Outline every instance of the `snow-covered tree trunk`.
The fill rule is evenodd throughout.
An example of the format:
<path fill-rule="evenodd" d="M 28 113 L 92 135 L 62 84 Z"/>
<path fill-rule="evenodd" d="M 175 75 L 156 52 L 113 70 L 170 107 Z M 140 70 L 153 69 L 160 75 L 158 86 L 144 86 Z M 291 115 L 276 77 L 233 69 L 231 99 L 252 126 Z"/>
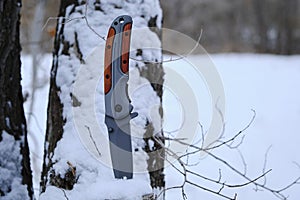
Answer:
<path fill-rule="evenodd" d="M 164 149 L 153 139 L 154 135 L 163 141 L 162 124 L 162 88 L 164 72 L 159 62 L 162 58 L 161 45 L 161 33 L 162 13 L 159 0 L 92 0 L 88 1 L 78 0 L 62 0 L 61 3 L 55 41 L 52 67 L 49 99 L 47 128 L 45 142 L 45 151 L 41 185 L 41 199 L 55 199 L 66 196 L 70 199 L 141 199 L 146 194 L 158 195 L 165 188 L 164 171 Z M 133 141 L 134 175 L 132 180 L 114 180 L 112 168 L 106 166 L 110 163 L 108 135 L 104 122 L 103 81 L 102 77 L 104 60 L 104 48 L 105 42 L 101 37 L 106 35 L 112 21 L 118 16 L 124 14 L 132 16 L 133 20 L 132 47 L 130 66 L 129 94 L 135 111 L 139 113 L 138 117 L 132 120 L 132 127 Z M 155 50 L 143 49 L 145 47 L 155 47 Z M 165 195 L 160 195 L 161 200 Z M 97 119 L 93 119 L 94 114 Z"/>
<path fill-rule="evenodd" d="M 21 4 L 21 0 L 0 0 L 0 25 L 1 29 L 0 34 L 0 198 L 4 200 L 9 200 L 13 199 L 18 200 L 33 199 L 32 176 L 30 167 L 29 150 L 27 139 L 26 124 L 23 107 L 23 101 L 21 83 L 20 85 L 21 77 L 20 70 L 21 66 L 20 55 L 21 48 L 19 40 L 19 25 Z"/>

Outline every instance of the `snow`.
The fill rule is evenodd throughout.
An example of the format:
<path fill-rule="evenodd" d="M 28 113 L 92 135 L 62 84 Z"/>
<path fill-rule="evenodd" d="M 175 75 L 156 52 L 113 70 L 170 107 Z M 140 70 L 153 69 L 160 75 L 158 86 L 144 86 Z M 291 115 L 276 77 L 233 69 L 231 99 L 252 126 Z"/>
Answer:
<path fill-rule="evenodd" d="M 255 177 L 261 174 L 264 164 L 265 154 L 270 145 L 273 147 L 269 150 L 266 168 L 273 170 L 267 177 L 267 183 L 275 189 L 283 187 L 291 182 L 300 175 L 300 169 L 293 162 L 300 163 L 298 154 L 299 148 L 298 144 L 300 139 L 299 133 L 300 105 L 300 96 L 298 92 L 300 89 L 300 56 L 281 56 L 249 54 L 217 54 L 211 56 L 215 64 L 223 82 L 226 99 L 226 104 L 225 121 L 226 125 L 225 137 L 229 138 L 243 129 L 250 120 L 253 115 L 251 109 L 256 110 L 256 116 L 254 121 L 250 128 L 245 131 L 246 136 L 240 149 L 247 163 L 247 172 L 250 177 Z M 218 178 L 218 173 L 220 167 L 223 172 L 222 180 L 226 180 L 229 183 L 241 183 L 245 181 L 228 170 L 219 163 L 209 157 L 202 159 L 195 157 L 190 160 L 195 163 L 199 162 L 197 166 L 191 168 L 202 175 Z M 274 196 L 268 192 L 254 192 L 254 185 L 241 189 L 230 190 L 225 193 L 231 195 L 238 193 L 238 199 L 274 199 Z M 204 108 L 210 98 L 205 90 L 198 96 L 202 97 L 199 103 L 202 108 L 199 113 L 209 114 L 205 118 L 203 114 L 199 117 L 205 131 L 209 128 L 211 111 L 210 107 Z M 221 151 L 213 151 L 218 155 L 234 165 L 243 172 L 242 160 L 237 152 L 224 149 Z M 220 197 L 211 194 L 202 190 L 187 186 L 186 191 L 188 199 L 197 199 L 201 196 L 204 199 L 220 199 Z M 168 109 L 172 110 L 173 106 L 165 102 L 165 127 L 170 130 L 173 124 L 178 124 L 180 117 L 173 114 L 175 113 L 168 114 Z M 170 166 L 167 170 L 167 183 L 168 187 L 181 183 L 182 179 Z M 291 200 L 299 198 L 299 186 L 297 185 L 285 192 Z M 167 192 L 167 199 L 173 199 L 181 195 L 181 190 L 173 191 Z M 195 177 L 190 177 L 194 182 L 213 188 L 218 189 L 202 180 Z M 200 77 L 198 81 L 190 77 L 190 81 L 196 88 L 199 82 L 203 82 Z M 204 56 L 196 56 L 189 59 L 200 62 Z M 191 74 L 192 70 L 179 68 L 179 72 L 187 71 Z M 182 66 L 185 61 L 180 61 L 175 65 Z M 173 103 L 177 100 L 173 96 Z M 166 96 L 165 99 L 170 99 L 170 96 Z"/>
<path fill-rule="evenodd" d="M 5 196 L 0 198 L 4 200 L 9 200 L 13 199 L 18 200 L 29 199 L 28 197 L 27 186 L 20 184 L 22 182 L 21 171 L 21 161 L 22 159 L 20 155 L 20 151 L 21 143 L 19 139 L 19 141 L 15 141 L 14 137 L 8 134 L 8 133 L 4 131 L 0 134 L 2 134 L 2 139 L 0 147 L 0 187 L 2 192 L 4 192 Z"/>
<path fill-rule="evenodd" d="M 73 13 L 71 5 L 66 10 L 66 18 L 75 19 L 64 24 L 64 40 L 70 44 L 69 52 L 70 56 L 62 55 L 55 59 L 59 65 L 56 76 L 56 83 L 60 90 L 59 96 L 63 105 L 63 117 L 66 121 L 62 131 L 64 131 L 63 138 L 58 142 L 52 159 L 56 163 L 52 166 L 56 173 L 64 176 L 65 171 L 69 168 L 68 162 L 76 167 L 76 173 L 80 176 L 72 191 L 65 191 L 69 199 L 103 199 L 107 198 L 118 199 L 140 199 L 143 194 L 151 193 L 150 183 L 145 163 L 147 158 L 142 151 L 138 151 L 134 155 L 138 160 L 135 170 L 137 170 L 133 180 L 114 180 L 111 168 L 110 154 L 108 146 L 107 132 L 103 117 L 104 110 L 102 84 L 103 80 L 99 79 L 103 73 L 103 66 L 98 64 L 103 62 L 103 51 L 97 51 L 104 49 L 104 42 L 94 31 L 101 35 L 106 36 L 110 24 L 116 16 L 124 14 L 132 15 L 135 22 L 132 28 L 142 27 L 146 27 L 150 18 L 158 15 L 157 20 L 161 19 L 161 12 L 158 1 L 147 0 L 141 3 L 138 12 L 136 5 L 129 1 L 125 2 L 116 0 L 102 3 L 107 7 L 103 7 L 104 13 L 93 10 L 93 3 L 90 1 L 88 5 L 87 13 L 85 13 L 85 5 L 77 6 Z M 159 102 L 158 98 L 156 94 L 149 83 L 142 85 L 147 89 L 149 98 L 146 103 L 142 102 L 143 106 L 136 103 L 135 112 L 141 110 L 135 124 L 136 126 L 144 127 L 146 118 L 153 119 L 158 119 L 153 115 L 158 115 L 158 113 L 149 113 L 145 111 L 144 107 L 151 107 Z M 45 199 L 54 198 L 65 194 L 60 189 L 49 186 L 39 199 Z M 160 46 L 157 36 L 147 28 L 145 35 L 150 35 L 149 41 L 158 41 L 156 46 Z M 147 55 L 147 59 L 153 60 L 161 55 L 158 50 L 158 53 Z M 86 63 L 81 63 L 78 57 L 78 46 Z M 82 14 L 86 14 L 86 18 L 89 24 L 94 30 L 89 29 L 84 19 L 82 19 Z M 42 147 L 37 147 L 36 151 L 40 160 L 40 152 L 43 152 Z M 144 130 L 139 128 L 135 135 L 140 137 Z M 75 97 L 79 103 L 80 101 L 80 106 L 74 106 Z M 39 176 L 38 175 L 37 169 L 41 166 L 37 164 L 35 177 Z M 34 139 L 37 137 L 31 137 L 31 145 L 34 145 Z M 131 61 L 130 65 L 131 71 L 135 64 Z M 121 6 L 125 9 L 115 9 L 115 6 Z M 136 48 L 142 48 L 143 44 L 139 43 Z M 131 82 L 139 83 L 144 80 L 135 80 Z M 159 129 L 160 124 L 156 124 L 154 128 Z M 37 189 L 38 178 L 34 180 Z M 131 83 L 131 87 L 138 87 Z M 42 121 L 44 130 L 45 123 Z M 96 51 L 91 51 L 97 47 Z M 42 143 L 42 138 L 38 141 Z M 124 190 L 125 185 L 128 189 Z M 41 109 L 36 112 L 42 112 Z M 160 25 L 160 21 L 156 22 Z M 138 79 L 144 78 L 134 77 Z"/>
<path fill-rule="evenodd" d="M 300 105 L 300 97 L 298 93 L 300 85 L 300 55 L 295 57 L 248 54 L 218 54 L 212 56 L 213 63 L 205 56 L 191 56 L 188 63 L 183 59 L 166 65 L 166 81 L 164 99 L 164 129 L 175 137 L 188 134 L 191 141 L 201 138 L 201 134 L 193 135 L 196 129 L 199 134 L 198 120 L 203 126 L 205 131 L 216 132 L 211 123 L 218 123 L 221 119 L 215 119 L 217 106 L 223 111 L 222 106 L 226 106 L 225 118 L 226 126 L 225 137 L 229 138 L 243 128 L 251 120 L 253 108 L 256 112 L 255 121 L 247 131 L 241 150 L 247 162 L 249 176 L 254 177 L 261 174 L 266 150 L 272 145 L 268 158 L 267 168 L 274 169 L 268 177 L 268 183 L 276 188 L 287 184 L 300 174 L 300 170 L 290 162 L 295 161 L 300 162 L 298 152 L 299 131 Z M 103 87 L 102 82 L 103 66 L 98 63 L 103 63 L 103 41 L 91 30 L 86 25 L 82 18 L 85 8 L 84 5 L 77 7 L 75 12 L 68 16 L 73 19 L 65 24 L 65 40 L 72 44 L 68 56 L 61 55 L 58 59 L 59 65 L 56 82 L 61 90 L 60 95 L 63 105 L 63 116 L 66 120 L 63 137 L 58 143 L 53 156 L 55 172 L 63 175 L 69 167 L 68 162 L 76 167 L 76 173 L 81 175 L 71 191 L 64 190 L 48 185 L 46 192 L 41 195 L 39 199 L 64 199 L 64 194 L 70 199 L 139 199 L 144 194 L 151 193 L 146 163 L 147 155 L 141 150 L 134 152 L 134 166 L 135 172 L 133 180 L 114 180 L 111 165 L 106 126 L 104 122 Z M 150 18 L 157 16 L 157 23 L 159 27 L 162 16 L 158 1 L 147 0 L 139 8 L 134 3 L 140 3 L 144 0 L 113 1 L 102 0 L 104 13 L 91 10 L 93 4 L 89 1 L 87 17 L 90 26 L 99 34 L 105 36 L 112 20 L 118 15 L 127 14 L 133 16 L 133 30 L 146 26 Z M 147 80 L 139 76 L 139 70 L 144 64 L 130 59 L 130 74 L 129 91 L 135 111 L 140 115 L 132 121 L 132 134 L 137 138 L 141 138 L 146 120 L 154 122 L 155 133 L 160 131 L 160 119 L 157 110 L 159 99 Z M 29 125 L 29 141 L 34 170 L 34 185 L 36 196 L 39 192 L 39 182 L 43 152 L 43 144 L 46 122 L 46 111 L 49 79 L 47 75 L 51 65 L 51 56 L 47 55 L 42 65 L 38 68 L 39 80 L 45 80 L 46 86 L 37 89 L 33 113 L 37 122 Z M 151 60 L 159 58 L 161 45 L 156 34 L 148 29 L 141 29 L 132 33 L 132 50 L 143 48 L 143 56 L 137 59 Z M 197 172 L 216 178 L 221 167 L 223 172 L 222 178 L 228 182 L 239 183 L 244 181 L 210 158 L 197 155 L 190 160 L 199 164 L 191 168 Z M 274 199 L 273 195 L 266 192 L 254 192 L 253 187 L 249 186 L 244 189 L 225 191 L 230 195 L 237 191 L 240 199 Z M 219 197 L 187 185 L 186 192 L 189 199 L 219 199 Z M 23 55 L 23 93 L 30 89 L 30 56 Z M 169 166 L 166 169 L 167 188 L 181 183 L 183 177 Z M 227 151 L 214 151 L 239 168 L 243 167 L 238 153 Z M 78 35 L 78 41 L 83 58 L 86 62 L 83 65 L 77 57 L 74 29 Z M 166 199 L 178 199 L 181 195 L 181 190 L 169 190 Z M 300 195 L 296 187 L 287 191 L 292 200 Z M 29 97 L 25 107 L 27 117 L 33 114 L 28 111 L 31 99 Z M 194 177 L 190 177 L 196 183 L 214 187 Z M 141 148 L 140 140 L 134 138 L 134 146 Z M 191 64 L 200 63 L 200 74 Z M 158 51 L 146 51 L 144 47 L 158 49 Z M 73 105 L 75 97 L 81 106 Z M 170 146 L 181 152 L 180 146 Z M 210 68 L 202 65 L 208 61 Z M 70 6 L 67 10 L 67 16 L 72 9 Z M 125 9 L 114 9 L 120 5 Z"/>
<path fill-rule="evenodd" d="M 32 78 L 32 57 L 27 55 L 22 55 L 21 57 L 22 65 L 21 69 L 22 77 L 22 82 L 23 96 L 28 96 L 26 101 L 24 103 L 25 115 L 27 120 L 28 140 L 31 152 L 30 154 L 31 160 L 31 167 L 33 168 L 34 186 L 34 190 L 35 194 L 39 194 L 39 184 L 41 175 L 40 175 L 42 168 L 42 162 L 44 150 L 43 151 L 44 143 L 44 136 L 46 128 L 47 115 L 46 112 L 48 102 L 49 84 L 49 78 L 50 70 L 52 62 L 52 55 L 48 54 L 40 57 L 39 64 L 37 68 L 37 85 L 33 107 L 32 114 L 30 110 L 30 105 L 33 100 L 32 97 L 32 86 L 31 82 Z M 30 123 L 28 123 L 28 119 L 31 117 L 32 118 Z"/>
<path fill-rule="evenodd" d="M 300 174 L 299 168 L 294 165 L 293 161 L 300 163 L 298 154 L 300 138 L 299 134 L 300 106 L 300 97 L 299 93 L 300 87 L 300 56 L 282 56 L 251 54 L 216 54 L 210 56 L 222 80 L 226 98 L 226 111 L 225 116 L 226 128 L 225 137 L 228 138 L 244 128 L 253 115 L 251 109 L 256 110 L 256 117 L 253 123 L 247 131 L 243 144 L 240 148 L 247 163 L 247 171 L 250 177 L 255 177 L 261 174 L 264 163 L 265 153 L 271 144 L 272 146 L 268 154 L 267 169 L 271 168 L 272 172 L 267 176 L 267 183 L 276 189 L 289 183 Z M 83 174 L 78 185 L 83 184 L 89 186 L 79 189 L 76 184 L 73 192 L 65 191 L 70 200 L 74 197 L 83 197 L 84 191 L 89 191 L 91 199 L 99 199 L 101 195 L 112 194 L 111 198 L 119 198 L 122 192 L 129 198 L 134 195 L 138 196 L 151 190 L 142 177 L 128 188 L 127 180 L 112 181 L 112 170 L 106 167 L 98 168 L 88 168 L 84 163 L 100 164 L 95 158 L 91 157 L 81 145 L 77 133 L 73 133 L 65 137 L 72 137 L 76 143 L 68 143 L 67 140 L 62 140 L 69 150 L 73 145 L 72 152 L 67 152 L 62 148 L 56 149 L 62 153 L 67 153 L 66 159 L 60 160 L 59 171 L 64 171 L 67 167 L 67 160 L 77 167 L 78 173 Z M 211 97 L 203 85 L 204 80 L 198 77 L 189 77 L 191 69 L 179 70 L 185 61 L 177 61 L 173 63 L 177 72 L 185 74 L 184 78 L 196 90 L 202 87 L 202 93 L 198 92 L 196 96 L 202 100 L 197 103 L 200 109 L 199 118 L 206 131 L 210 126 L 212 114 Z M 40 132 L 45 133 L 45 117 L 48 87 L 38 89 L 34 112 L 43 132 L 33 123 L 29 128 L 29 132 L 33 133 L 38 142 L 31 143 L 31 151 L 36 155 L 42 156 L 42 145 L 44 137 Z M 164 127 L 168 132 L 180 128 L 181 121 L 185 117 L 183 112 L 184 106 L 179 101 L 176 95 L 167 90 L 164 97 Z M 241 183 L 245 181 L 238 177 L 209 157 L 200 158 L 196 156 L 190 160 L 200 164 L 191 168 L 197 172 L 212 177 L 218 177 L 219 168 L 222 168 L 224 181 L 228 179 L 228 183 Z M 274 199 L 273 195 L 267 192 L 255 192 L 252 185 L 242 189 L 227 190 L 228 194 L 238 193 L 238 199 Z M 200 197 L 204 199 L 219 199 L 221 198 L 191 186 L 185 186 L 188 199 L 196 199 Z M 235 166 L 243 170 L 242 163 L 238 154 L 233 151 L 226 150 L 215 152 L 220 156 L 225 158 Z M 173 169 L 169 166 L 166 170 L 166 178 L 167 188 L 181 183 L 182 177 Z M 54 187 L 50 187 L 46 190 L 54 196 L 46 198 L 58 199 L 63 198 L 63 191 Z M 299 196 L 299 187 L 297 185 L 286 192 L 292 200 L 296 200 Z M 168 199 L 181 199 L 181 190 L 171 190 L 166 193 Z M 24 84 L 31 80 L 27 70 L 22 70 Z M 215 187 L 194 177 L 190 177 L 194 182 L 204 185 Z M 46 55 L 44 67 L 49 67 L 51 63 L 51 56 Z M 30 63 L 30 57 L 23 55 L 22 59 L 23 63 Z M 195 56 L 191 58 L 193 62 L 201 60 L 203 56 Z M 84 157 L 82 161 L 78 161 L 77 157 Z M 101 105 L 97 108 L 101 113 Z M 116 188 L 126 188 L 126 190 L 120 190 Z M 144 155 L 139 155 L 138 161 Z M 46 70 L 42 66 L 39 70 Z M 138 173 L 136 177 L 144 175 Z M 37 161 L 41 163 L 40 156 Z M 37 167 L 34 172 L 38 174 Z M 25 106 L 30 103 L 26 101 Z M 95 182 L 90 182 L 91 178 Z"/>

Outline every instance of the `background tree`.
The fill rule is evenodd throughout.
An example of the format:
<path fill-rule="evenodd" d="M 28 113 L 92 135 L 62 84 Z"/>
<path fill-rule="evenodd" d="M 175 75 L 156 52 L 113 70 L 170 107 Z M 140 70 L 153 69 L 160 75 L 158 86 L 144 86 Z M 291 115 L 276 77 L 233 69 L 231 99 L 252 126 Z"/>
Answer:
<path fill-rule="evenodd" d="M 133 30 L 140 28 L 145 28 L 147 34 L 160 44 L 162 15 L 158 0 L 101 1 L 63 0 L 61 2 L 54 46 L 53 63 L 51 73 L 47 128 L 45 142 L 45 150 L 41 184 L 42 198 L 48 199 L 56 194 L 71 197 L 90 199 L 126 199 L 130 192 L 131 198 L 154 192 L 160 193 L 165 187 L 163 168 L 164 159 L 161 144 L 163 142 L 161 122 L 162 114 L 161 104 L 162 98 L 163 69 L 161 63 L 155 63 L 162 59 L 161 48 L 155 51 L 142 49 L 145 38 L 134 37 L 138 40 L 135 47 L 136 51 L 131 53 L 132 58 L 130 62 L 131 73 L 135 73 L 128 87 L 137 87 L 140 83 L 149 89 L 146 96 L 132 97 L 132 102 L 139 115 L 135 120 L 135 124 L 141 129 L 140 133 L 146 137 L 134 141 L 135 154 L 143 156 L 145 168 L 149 171 L 138 175 L 132 180 L 126 182 L 126 189 L 123 181 L 113 181 L 111 175 L 112 170 L 104 167 L 87 152 L 77 135 L 74 126 L 72 110 L 85 106 L 84 97 L 76 96 L 72 90 L 77 76 L 87 74 L 86 82 L 92 79 L 98 79 L 102 74 L 94 74 L 91 70 L 83 73 L 77 71 L 84 69 L 90 52 L 96 47 L 105 43 L 104 38 L 113 19 L 118 16 L 124 14 L 132 15 L 133 21 Z M 94 140 L 96 136 L 91 124 L 88 120 L 85 125 L 85 133 L 90 136 L 100 157 L 106 155 L 101 150 L 104 144 L 99 144 L 99 140 Z M 143 108 L 149 108 L 156 104 L 160 105 L 154 111 L 158 114 L 153 118 L 147 114 L 151 111 Z M 146 157 L 145 152 L 149 153 L 161 149 L 160 153 Z M 95 64 L 102 65 L 103 60 L 99 59 Z M 100 122 L 104 114 L 99 112 Z M 153 138 L 153 134 L 159 138 L 160 142 Z M 101 93 L 101 89 L 97 88 L 97 92 Z M 92 192 L 86 188 L 93 188 Z M 109 185 L 112 180 L 114 185 Z"/>
<path fill-rule="evenodd" d="M 23 108 L 22 88 L 20 84 L 21 78 L 20 70 L 21 66 L 20 55 L 21 48 L 19 40 L 19 33 L 21 0 L 0 0 L 0 25 L 1 29 L 0 36 L 0 193 L 1 199 L 14 199 L 18 200 L 25 199 L 33 199 L 32 176 L 30 167 L 29 150 L 27 139 L 26 123 Z"/>
<path fill-rule="evenodd" d="M 264 0 L 260 1 L 256 0 L 227 0 L 223 1 L 213 0 L 209 1 L 205 0 L 188 0 L 183 3 L 179 0 L 166 0 L 162 2 L 165 19 L 165 27 L 177 30 L 190 36 L 195 39 L 198 38 L 200 30 L 203 29 L 201 44 L 210 52 L 250 52 L 288 54 L 299 54 L 299 47 L 295 44 L 299 43 L 300 37 L 299 31 L 300 29 L 299 19 L 300 13 L 300 0 L 292 0 L 285 2 L 278 0 Z"/>
<path fill-rule="evenodd" d="M 186 0 L 185 2 L 178 0 L 165 0 L 161 2 L 164 13 L 164 27 L 179 31 L 190 36 L 196 40 L 199 36 L 202 28 L 203 31 L 201 43 L 209 52 L 228 52 L 232 51 L 239 52 L 253 52 L 266 53 L 289 54 L 297 54 L 300 52 L 299 45 L 295 45 L 300 42 L 300 24 L 299 20 L 300 12 L 300 0 L 292 0 L 285 2 L 278 0 L 265 0 L 261 1 L 253 0 L 226 0 L 222 1 L 216 0 Z M 48 18 L 56 15 L 59 6 L 56 0 L 46 0 L 44 4 L 44 15 L 39 18 L 35 18 L 33 10 L 37 10 L 40 1 L 34 0 L 24 0 L 24 6 L 26 7 L 22 12 L 23 16 L 22 27 L 23 50 L 29 52 L 33 45 L 40 45 L 42 51 L 52 52 L 52 41 L 50 37 L 54 32 L 55 20 L 50 20 L 43 29 L 44 31 L 40 41 L 36 39 L 32 39 L 31 29 L 33 21 L 39 20 L 35 27 L 41 22 L 45 23 Z M 175 48 L 182 47 L 174 40 L 173 44 Z"/>

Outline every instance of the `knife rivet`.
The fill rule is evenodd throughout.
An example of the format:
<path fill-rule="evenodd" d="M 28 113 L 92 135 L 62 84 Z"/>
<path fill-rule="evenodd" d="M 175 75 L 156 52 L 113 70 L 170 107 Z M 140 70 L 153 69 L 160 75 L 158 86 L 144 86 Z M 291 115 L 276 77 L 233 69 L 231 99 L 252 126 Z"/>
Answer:
<path fill-rule="evenodd" d="M 121 112 L 122 110 L 122 106 L 119 104 L 118 103 L 115 107 L 115 111 L 117 112 Z"/>
<path fill-rule="evenodd" d="M 109 127 L 108 130 L 109 133 L 113 132 L 113 128 Z"/>

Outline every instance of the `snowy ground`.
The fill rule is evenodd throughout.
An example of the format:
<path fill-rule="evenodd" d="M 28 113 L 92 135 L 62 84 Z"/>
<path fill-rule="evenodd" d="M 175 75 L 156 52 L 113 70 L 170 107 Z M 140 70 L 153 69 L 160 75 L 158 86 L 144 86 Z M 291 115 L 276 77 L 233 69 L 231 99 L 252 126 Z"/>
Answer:
<path fill-rule="evenodd" d="M 288 184 L 300 175 L 300 170 L 292 161 L 300 163 L 300 159 L 298 155 L 300 138 L 300 93 L 300 56 L 282 56 L 247 54 L 217 54 L 211 56 L 219 73 L 223 83 L 226 99 L 225 103 L 226 108 L 225 117 L 226 126 L 225 137 L 230 137 L 245 127 L 253 115 L 252 108 L 257 113 L 252 125 L 245 131 L 246 135 L 240 149 L 247 164 L 247 174 L 254 178 L 260 175 L 263 169 L 266 151 L 271 147 L 268 153 L 266 168 L 272 170 L 267 178 L 267 184 L 275 189 Z M 23 93 L 29 93 L 29 97 L 24 105 L 27 118 L 32 117 L 29 126 L 29 136 L 32 153 L 33 165 L 35 173 L 35 182 L 38 182 L 43 150 L 43 143 L 46 121 L 46 109 L 48 97 L 48 76 L 51 64 L 51 55 L 44 56 L 38 69 L 38 78 L 39 86 L 36 92 L 33 112 L 31 114 L 29 110 L 31 99 L 31 60 L 29 56 L 23 55 L 22 60 L 23 66 L 22 70 L 23 78 Z M 211 118 L 211 105 L 207 106 L 210 102 L 208 90 L 203 85 L 203 80 L 193 77 L 193 73 L 185 68 L 180 68 L 184 63 L 183 59 L 172 63 L 175 67 L 176 71 L 180 73 L 185 73 L 184 77 L 194 89 L 199 102 L 200 114 L 199 120 L 206 131 L 209 127 Z M 227 180 L 227 183 L 244 183 L 245 181 L 208 156 L 201 160 L 197 156 L 190 159 L 199 164 L 191 168 L 200 174 L 214 178 L 218 178 L 220 167 L 222 170 L 222 180 Z M 165 121 L 164 127 L 169 131 L 177 129 L 182 117 L 182 112 L 178 111 L 178 102 L 170 92 L 166 92 L 164 97 Z M 247 200 L 258 199 L 275 199 L 271 193 L 259 191 L 255 192 L 251 185 L 243 189 L 231 189 L 223 192 L 229 195 L 238 194 L 239 199 Z M 225 149 L 221 151 L 213 151 L 219 156 L 227 160 L 243 172 L 244 168 L 238 152 Z M 208 192 L 186 185 L 186 192 L 188 199 L 222 199 Z M 181 184 L 182 177 L 170 167 L 166 169 L 167 175 L 167 186 L 169 187 Z M 300 186 L 298 185 L 286 191 L 291 200 L 296 200 L 300 193 Z M 167 194 L 167 199 L 181 199 L 181 190 L 170 190 Z M 198 178 L 190 176 L 191 180 L 198 184 L 217 190 L 214 186 Z M 195 62 L 201 60 L 201 56 L 191 57 Z M 38 194 L 38 186 L 36 185 L 35 190 Z"/>

